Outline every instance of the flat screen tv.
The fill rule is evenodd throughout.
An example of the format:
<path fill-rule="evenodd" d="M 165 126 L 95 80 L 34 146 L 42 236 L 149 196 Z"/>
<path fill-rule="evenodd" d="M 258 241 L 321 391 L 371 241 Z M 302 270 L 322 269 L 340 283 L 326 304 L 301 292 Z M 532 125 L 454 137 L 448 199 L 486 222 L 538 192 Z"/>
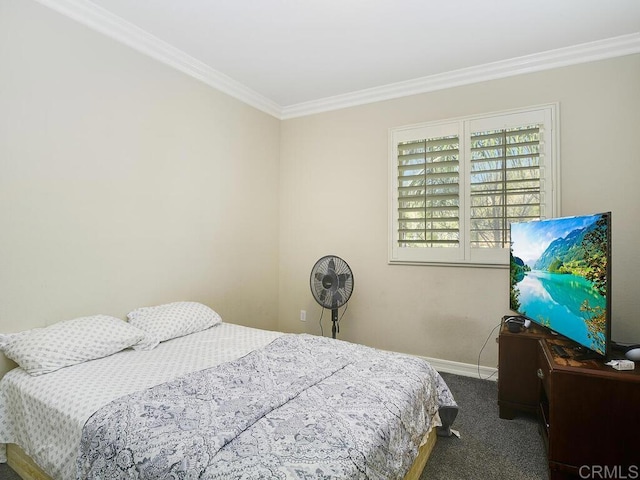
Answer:
<path fill-rule="evenodd" d="M 511 223 L 510 298 L 510 307 L 515 313 L 566 337 L 579 345 L 578 350 L 583 349 L 581 357 L 607 357 L 609 353 L 611 322 L 611 213 L 598 214 Z"/>

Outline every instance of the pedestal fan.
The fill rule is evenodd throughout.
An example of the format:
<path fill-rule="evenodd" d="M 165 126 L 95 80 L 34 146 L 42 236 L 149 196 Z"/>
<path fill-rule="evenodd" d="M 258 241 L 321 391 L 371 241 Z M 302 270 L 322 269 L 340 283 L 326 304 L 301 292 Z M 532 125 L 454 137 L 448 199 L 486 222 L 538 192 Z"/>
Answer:
<path fill-rule="evenodd" d="M 347 303 L 353 291 L 354 285 L 354 278 L 351 269 L 347 263 L 339 257 L 333 255 L 329 255 L 321 258 L 316 262 L 311 271 L 310 280 L 310 288 L 315 300 L 324 308 L 331 309 L 332 313 L 332 336 L 336 339 L 336 331 L 339 331 L 338 322 L 338 309 Z"/>

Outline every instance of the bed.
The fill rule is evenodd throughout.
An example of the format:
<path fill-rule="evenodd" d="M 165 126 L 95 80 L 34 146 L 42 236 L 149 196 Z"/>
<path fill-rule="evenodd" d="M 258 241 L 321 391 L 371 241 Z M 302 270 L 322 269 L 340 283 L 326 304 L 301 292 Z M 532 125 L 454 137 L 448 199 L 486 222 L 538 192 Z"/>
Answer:
<path fill-rule="evenodd" d="M 141 337 L 131 346 L 115 353 L 33 375 L 22 368 L 12 369 L 0 382 L 0 444 L 7 445 L 5 461 L 25 479 L 119 478 L 269 478 L 418 479 L 433 447 L 438 429 L 446 429 L 440 418 L 454 419 L 457 405 L 441 376 L 423 359 L 323 337 L 267 331 L 227 323 L 216 317 L 211 325 Z M 178 316 L 170 315 L 172 323 L 183 324 Z"/>

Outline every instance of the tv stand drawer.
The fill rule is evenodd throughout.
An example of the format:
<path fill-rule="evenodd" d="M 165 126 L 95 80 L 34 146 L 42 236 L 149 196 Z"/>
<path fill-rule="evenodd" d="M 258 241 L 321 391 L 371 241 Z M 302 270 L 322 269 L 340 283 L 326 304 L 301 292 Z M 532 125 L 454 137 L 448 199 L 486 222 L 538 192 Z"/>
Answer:
<path fill-rule="evenodd" d="M 549 447 L 549 426 L 550 428 L 549 419 L 549 407 L 548 402 L 545 395 L 543 401 L 542 398 L 539 407 L 538 415 L 539 421 L 539 431 L 544 442 L 545 450 L 548 455 Z"/>
<path fill-rule="evenodd" d="M 551 363 L 550 359 L 546 357 L 545 349 L 540 345 L 547 340 L 543 339 L 539 341 L 538 347 L 537 364 L 537 369 L 536 374 L 541 383 L 542 391 L 549 391 L 550 387 L 551 375 Z"/>

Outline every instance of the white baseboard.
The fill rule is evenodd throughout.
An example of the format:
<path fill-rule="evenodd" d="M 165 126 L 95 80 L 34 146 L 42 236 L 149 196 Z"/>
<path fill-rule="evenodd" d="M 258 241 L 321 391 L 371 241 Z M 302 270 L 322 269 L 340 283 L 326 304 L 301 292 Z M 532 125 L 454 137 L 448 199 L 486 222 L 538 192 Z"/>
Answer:
<path fill-rule="evenodd" d="M 439 372 L 449 373 L 464 376 L 491 380 L 496 382 L 498 378 L 498 369 L 489 367 L 452 361 L 421 356 L 420 358 L 422 358 L 427 361 Z"/>

